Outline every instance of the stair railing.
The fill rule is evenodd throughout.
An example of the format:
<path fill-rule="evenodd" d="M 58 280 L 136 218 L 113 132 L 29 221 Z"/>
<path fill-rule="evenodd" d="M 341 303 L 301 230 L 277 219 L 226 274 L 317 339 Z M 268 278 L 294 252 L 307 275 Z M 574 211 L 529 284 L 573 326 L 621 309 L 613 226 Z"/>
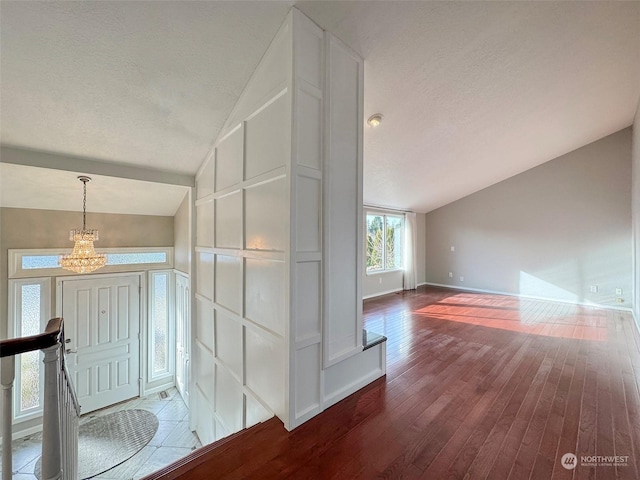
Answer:
<path fill-rule="evenodd" d="M 54 318 L 48 322 L 44 332 L 38 335 L 0 341 L 1 372 L 0 381 L 2 388 L 2 437 L 3 441 L 2 456 L 2 480 L 12 479 L 12 416 L 13 386 L 15 379 L 16 356 L 31 351 L 42 350 L 44 354 L 44 387 L 41 480 L 77 480 L 78 446 L 78 423 L 80 408 L 65 364 L 63 347 L 64 343 L 63 318 Z"/>

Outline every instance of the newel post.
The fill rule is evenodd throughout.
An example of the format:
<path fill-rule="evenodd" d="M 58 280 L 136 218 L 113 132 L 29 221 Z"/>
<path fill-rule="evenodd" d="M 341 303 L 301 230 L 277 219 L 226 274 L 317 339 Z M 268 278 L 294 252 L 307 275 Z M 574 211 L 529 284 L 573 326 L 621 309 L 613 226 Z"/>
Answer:
<path fill-rule="evenodd" d="M 57 343 L 53 346 L 43 349 L 44 355 L 44 397 L 43 420 L 42 465 L 42 480 L 56 480 L 61 478 L 62 472 L 60 435 L 59 394 L 58 384 L 60 343 Z"/>
<path fill-rule="evenodd" d="M 12 478 L 12 399 L 13 387 L 15 376 L 15 356 L 9 356 L 1 358 L 1 369 L 0 381 L 2 388 L 2 439 L 3 443 L 2 454 L 2 480 L 8 480 Z"/>

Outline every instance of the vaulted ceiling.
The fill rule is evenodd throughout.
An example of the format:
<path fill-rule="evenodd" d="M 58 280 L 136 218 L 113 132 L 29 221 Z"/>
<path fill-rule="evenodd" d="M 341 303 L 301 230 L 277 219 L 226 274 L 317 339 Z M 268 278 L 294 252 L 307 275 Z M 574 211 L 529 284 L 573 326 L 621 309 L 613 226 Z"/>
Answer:
<path fill-rule="evenodd" d="M 269 43 L 293 4 L 365 58 L 365 118 L 378 111 L 385 116 L 378 129 L 365 128 L 365 202 L 426 212 L 582 146 L 630 125 L 640 96 L 640 2 L 368 2 L 288 1 L 30 2 L 3 0 L 0 6 L 0 142 L 5 145 L 187 174 L 196 172 Z M 5 168 L 2 183 L 10 181 Z"/>

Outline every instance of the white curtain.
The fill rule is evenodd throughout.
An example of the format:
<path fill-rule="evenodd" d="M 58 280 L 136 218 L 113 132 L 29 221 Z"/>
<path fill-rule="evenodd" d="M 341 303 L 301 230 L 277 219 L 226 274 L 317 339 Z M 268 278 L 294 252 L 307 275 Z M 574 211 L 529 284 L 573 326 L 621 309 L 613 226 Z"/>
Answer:
<path fill-rule="evenodd" d="M 404 266 L 403 289 L 406 290 L 412 290 L 416 289 L 417 283 L 417 263 L 416 252 L 417 236 L 416 213 L 412 212 L 407 212 L 405 215 L 405 231 L 404 254 Z"/>

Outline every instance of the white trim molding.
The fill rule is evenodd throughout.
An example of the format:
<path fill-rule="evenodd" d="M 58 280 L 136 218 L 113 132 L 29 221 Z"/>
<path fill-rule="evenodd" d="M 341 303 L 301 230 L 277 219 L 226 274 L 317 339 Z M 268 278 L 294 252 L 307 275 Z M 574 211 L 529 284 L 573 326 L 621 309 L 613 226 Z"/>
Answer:
<path fill-rule="evenodd" d="M 51 316 L 51 278 L 30 278 L 28 279 L 9 279 L 8 284 L 9 289 L 8 304 L 9 320 L 8 325 L 8 338 L 15 338 L 23 336 L 36 334 L 42 332 Z M 44 400 L 44 369 L 42 365 L 40 352 L 28 352 L 28 354 L 37 355 L 38 381 L 38 405 L 21 410 L 22 373 L 20 360 L 22 356 L 16 358 L 16 364 L 13 394 L 13 408 L 12 417 L 15 423 L 41 417 Z M 39 286 L 39 324 L 37 332 L 22 332 L 23 321 L 22 302 L 23 286 L 35 286 Z"/>
<path fill-rule="evenodd" d="M 423 285 L 446 288 L 456 290 L 460 290 L 470 292 L 482 293 L 500 295 L 544 301 L 561 303 L 591 307 L 623 311 L 632 312 L 632 308 L 612 305 L 600 304 L 592 302 L 586 302 L 572 301 L 570 300 L 545 297 L 508 292 L 490 290 L 466 287 L 455 285 L 442 284 L 429 282 L 425 282 Z"/>
<path fill-rule="evenodd" d="M 41 268 L 23 268 L 23 257 L 39 256 L 48 257 L 56 257 L 71 252 L 71 247 L 62 249 L 8 249 L 8 279 L 40 277 L 48 276 L 53 277 L 76 275 L 75 273 L 65 270 L 58 266 Z M 111 265 L 108 264 L 95 273 L 135 272 L 145 270 L 173 269 L 174 263 L 174 247 L 119 247 L 100 249 L 100 253 L 104 253 L 108 256 L 118 254 L 142 254 L 165 253 L 165 262 L 133 263 L 127 263 Z"/>

